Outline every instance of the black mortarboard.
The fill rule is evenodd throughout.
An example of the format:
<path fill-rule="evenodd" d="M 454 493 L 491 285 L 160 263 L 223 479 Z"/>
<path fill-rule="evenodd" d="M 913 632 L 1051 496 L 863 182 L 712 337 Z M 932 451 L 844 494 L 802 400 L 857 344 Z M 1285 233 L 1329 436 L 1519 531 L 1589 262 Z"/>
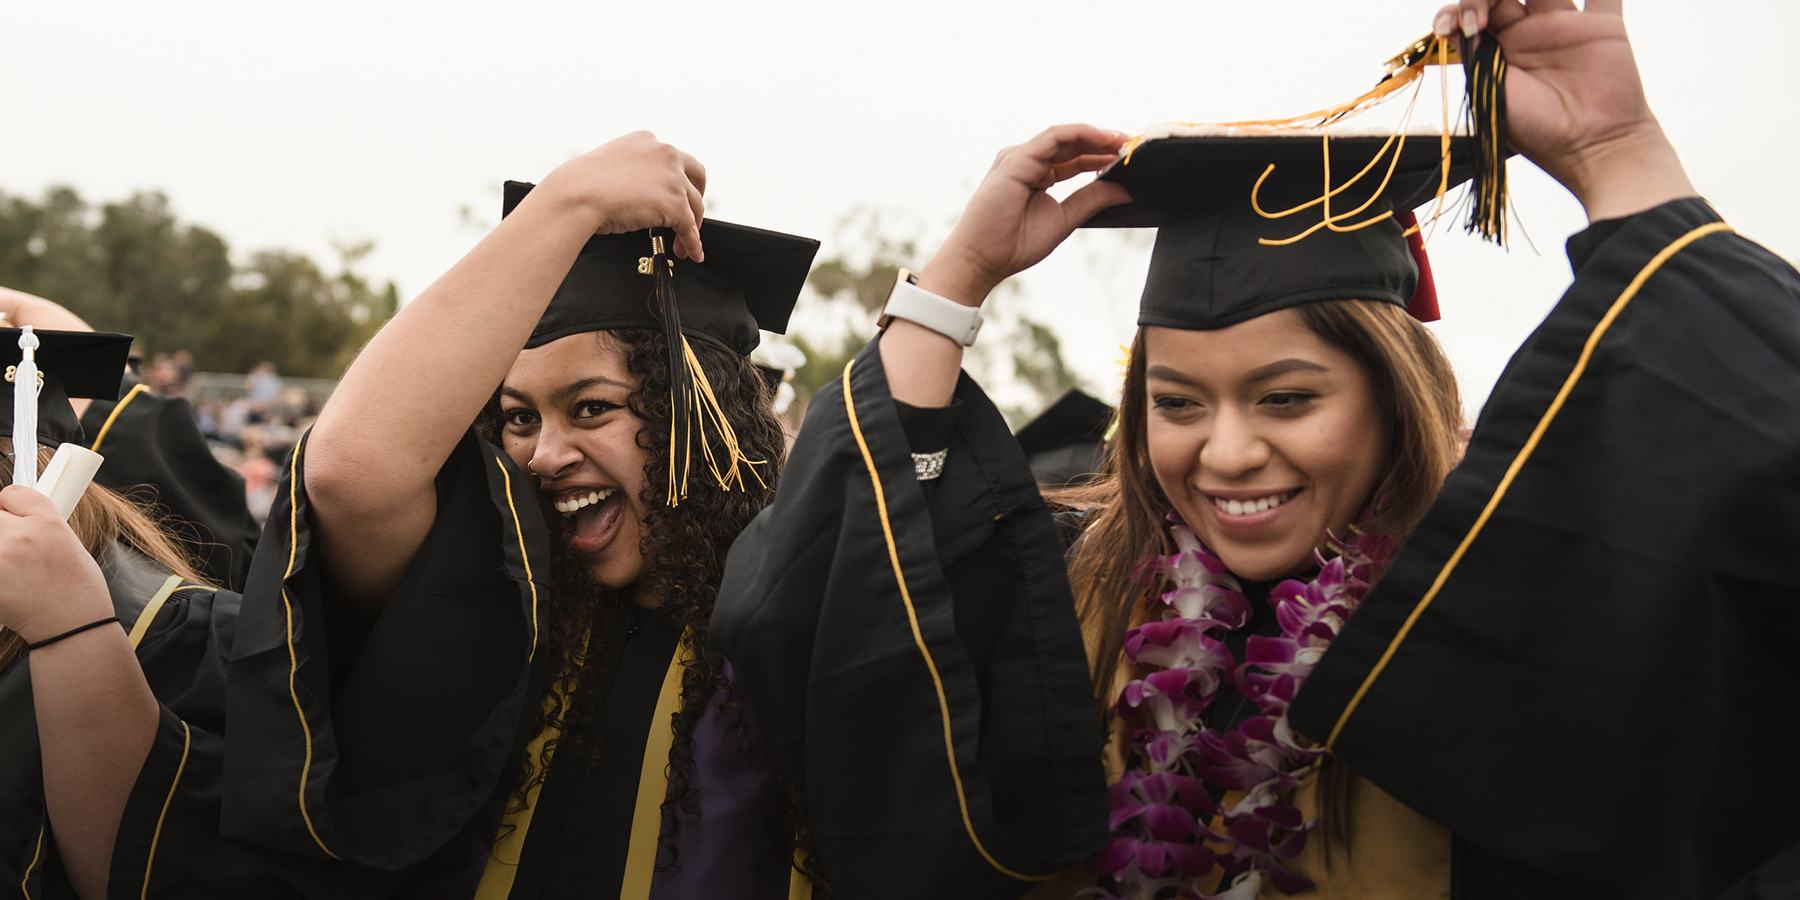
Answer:
<path fill-rule="evenodd" d="M 747 357 L 760 341 L 760 329 L 783 333 L 819 245 L 816 240 L 708 219 L 700 226 L 706 261 L 675 260 L 666 228 L 592 237 L 584 246 L 525 345 L 530 349 L 570 335 L 619 328 L 649 328 L 663 331 L 670 355 L 672 450 L 667 501 L 673 507 L 686 495 L 689 466 L 701 459 L 722 490 L 744 485 L 742 473 L 766 462 L 742 456 L 734 433 L 687 338 L 701 338 Z M 532 191 L 533 184 L 511 181 L 504 183 L 503 219 Z M 717 441 L 709 442 L 704 433 L 710 426 Z"/>
<path fill-rule="evenodd" d="M 76 398 L 116 400 L 132 340 L 128 334 L 63 331 L 32 329 L 40 342 L 34 354 L 42 385 L 38 395 L 37 443 L 53 448 L 64 442 L 84 444 L 83 429 L 69 400 Z M 15 374 L 24 357 L 19 345 L 22 328 L 0 328 L 0 365 L 4 365 L 6 385 L 0 391 L 0 435 L 13 436 Z"/>
<path fill-rule="evenodd" d="M 1080 482 L 1099 469 L 1103 454 L 1106 434 L 1115 413 L 1112 407 L 1078 389 L 1071 389 L 1016 433 L 1015 437 L 1024 451 L 1037 483 L 1058 486 Z"/>
<path fill-rule="evenodd" d="M 1484 34 L 1467 56 L 1447 39 L 1427 35 L 1387 62 L 1388 74 L 1375 88 L 1344 104 L 1289 119 L 1205 125 L 1171 124 L 1133 140 L 1122 158 L 1099 176 L 1128 188 L 1133 201 L 1101 212 L 1086 224 L 1092 227 L 1157 227 L 1159 231 L 1140 308 L 1139 324 L 1201 330 L 1221 328 L 1296 305 L 1335 299 L 1362 299 L 1396 303 L 1426 322 L 1437 317 L 1435 291 L 1412 209 L 1473 178 L 1467 228 L 1501 244 L 1506 238 L 1504 59 L 1497 41 Z M 1459 135 L 1447 119 L 1430 134 L 1346 129 L 1344 120 L 1397 96 L 1407 85 L 1419 86 L 1427 66 L 1463 63 L 1467 102 Z"/>
<path fill-rule="evenodd" d="M 817 240 L 709 219 L 700 228 L 707 259 L 701 263 L 678 259 L 675 268 L 681 330 L 689 336 L 705 338 L 746 356 L 759 344 L 759 329 L 784 334 L 791 311 L 804 284 L 819 244 Z M 526 345 L 532 348 L 572 334 L 616 328 L 664 328 L 664 322 L 654 298 L 654 279 L 640 262 L 651 254 L 651 238 L 647 230 L 633 233 L 596 236 L 587 242 Z M 503 218 L 534 186 L 528 183 L 507 181 L 504 190 Z"/>
<path fill-rule="evenodd" d="M 1458 141 L 1452 141 L 1447 171 L 1438 134 L 1322 136 L 1319 132 L 1262 133 L 1222 127 L 1146 139 L 1100 177 L 1128 188 L 1133 202 L 1101 212 L 1088 227 L 1158 227 L 1158 234 L 1142 299 L 1138 324 L 1202 330 L 1221 328 L 1298 304 L 1339 299 L 1378 300 L 1412 308 L 1420 282 L 1423 254 L 1410 211 L 1471 177 Z M 1327 181 L 1337 193 L 1325 199 Z M 1325 225 L 1328 202 L 1333 225 Z"/>

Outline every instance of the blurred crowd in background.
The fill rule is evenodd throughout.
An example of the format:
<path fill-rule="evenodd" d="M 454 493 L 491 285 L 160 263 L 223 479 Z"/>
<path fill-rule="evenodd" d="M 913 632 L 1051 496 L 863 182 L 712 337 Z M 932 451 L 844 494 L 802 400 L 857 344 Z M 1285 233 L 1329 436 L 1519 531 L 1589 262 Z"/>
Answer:
<path fill-rule="evenodd" d="M 259 523 L 266 519 L 273 500 L 280 470 L 295 441 L 316 417 L 335 382 L 325 379 L 283 378 L 273 362 L 260 362 L 246 375 L 195 372 L 193 355 L 184 349 L 169 353 L 158 353 L 141 364 L 140 377 L 145 386 L 162 397 L 188 400 L 197 426 L 207 440 L 215 457 L 244 477 L 248 506 Z"/>

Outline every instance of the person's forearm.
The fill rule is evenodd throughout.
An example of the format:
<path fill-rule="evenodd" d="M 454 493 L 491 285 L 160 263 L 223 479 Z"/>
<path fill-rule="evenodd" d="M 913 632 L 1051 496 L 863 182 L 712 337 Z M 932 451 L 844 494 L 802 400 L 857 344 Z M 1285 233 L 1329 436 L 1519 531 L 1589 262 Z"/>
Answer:
<path fill-rule="evenodd" d="M 1678 155 L 1657 123 L 1653 119 L 1641 129 L 1591 149 L 1572 165 L 1564 177 L 1565 184 L 1583 205 L 1591 223 L 1633 215 L 1674 200 L 1698 195 Z"/>
<path fill-rule="evenodd" d="M 77 894 L 86 900 L 104 898 L 114 842 L 133 785 L 152 744 L 158 719 L 158 705 L 144 678 L 123 629 L 111 624 L 60 641 L 28 654 L 48 816 L 55 845 Z"/>
<path fill-rule="evenodd" d="M 472 251 L 397 314 L 357 356 L 317 420 L 307 451 L 308 485 L 343 480 L 362 500 L 379 507 L 385 498 L 427 490 L 439 468 L 504 377 L 585 241 L 594 234 L 595 216 L 579 204 L 544 190 L 534 192 Z"/>
<path fill-rule="evenodd" d="M 964 348 L 949 337 L 905 319 L 893 319 L 882 336 L 879 350 L 891 397 L 910 406 L 932 408 L 948 405 L 952 399 L 962 365 Z M 981 306 L 991 289 L 961 266 L 950 260 L 940 251 L 920 275 L 917 283 L 920 288 L 965 305 Z"/>
<path fill-rule="evenodd" d="M 48 330 L 83 331 L 94 330 L 88 323 L 61 305 L 50 300 L 8 288 L 0 287 L 0 315 L 4 315 L 6 327 L 17 327 L 27 325 Z"/>

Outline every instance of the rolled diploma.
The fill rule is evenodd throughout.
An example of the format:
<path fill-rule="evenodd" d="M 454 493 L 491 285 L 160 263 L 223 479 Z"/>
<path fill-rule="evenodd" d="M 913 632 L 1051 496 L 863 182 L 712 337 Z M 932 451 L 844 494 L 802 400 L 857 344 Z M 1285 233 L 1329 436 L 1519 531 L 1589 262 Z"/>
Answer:
<path fill-rule="evenodd" d="M 50 499 L 63 519 L 67 520 L 104 459 L 101 454 L 71 443 L 61 443 L 33 488 Z"/>

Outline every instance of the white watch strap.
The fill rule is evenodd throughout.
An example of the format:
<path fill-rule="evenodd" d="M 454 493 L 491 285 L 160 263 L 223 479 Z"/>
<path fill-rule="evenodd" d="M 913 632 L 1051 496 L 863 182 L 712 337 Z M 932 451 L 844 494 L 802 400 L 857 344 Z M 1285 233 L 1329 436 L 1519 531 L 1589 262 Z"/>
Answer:
<path fill-rule="evenodd" d="M 973 345 L 983 321 L 979 308 L 964 305 L 927 291 L 902 278 L 896 284 L 882 312 L 880 323 L 884 329 L 891 318 L 903 318 L 946 336 L 965 347 Z"/>

